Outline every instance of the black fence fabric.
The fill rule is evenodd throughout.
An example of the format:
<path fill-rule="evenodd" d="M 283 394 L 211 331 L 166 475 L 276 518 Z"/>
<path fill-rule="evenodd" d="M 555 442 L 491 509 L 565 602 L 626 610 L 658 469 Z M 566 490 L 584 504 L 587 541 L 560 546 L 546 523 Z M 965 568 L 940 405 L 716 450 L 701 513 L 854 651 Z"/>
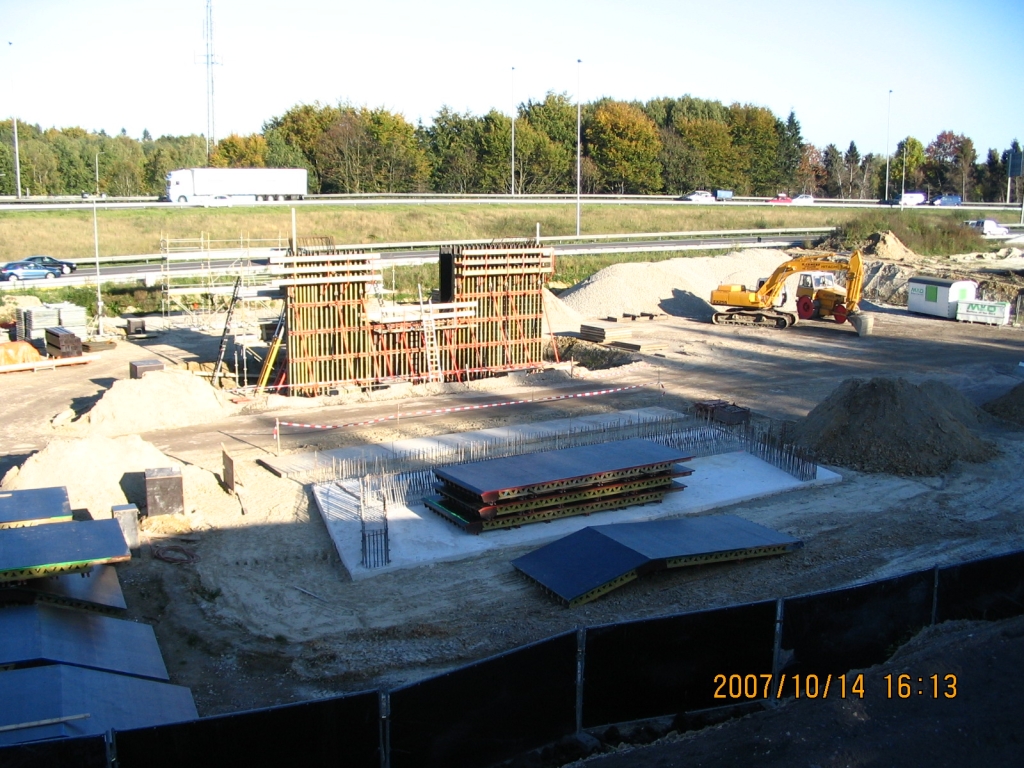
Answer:
<path fill-rule="evenodd" d="M 847 588 L 783 600 L 782 655 L 780 672 L 800 674 L 841 674 L 851 669 L 868 667 L 886 660 L 896 648 L 931 623 L 934 586 L 934 569 Z"/>
<path fill-rule="evenodd" d="M 783 599 L 779 657 L 774 657 L 779 600 L 591 628 L 554 637 L 391 692 L 384 707 L 378 691 L 113 734 L 120 768 L 243 765 L 345 766 L 351 768 L 442 766 L 449 768 L 482 768 L 550 743 L 583 727 L 592 727 L 711 708 L 761 698 L 762 689 L 747 697 L 747 681 L 768 674 L 839 674 L 885 661 L 896 648 L 934 620 L 999 619 L 1024 614 L 1024 550 L 842 589 Z M 32 743 L 0 749 L 2 767 L 69 766 L 96 768 L 107 765 L 108 753 L 103 736 Z"/>
<path fill-rule="evenodd" d="M 107 750 L 105 738 L 101 735 L 67 739 L 46 741 L 5 747 L 0 747 L 0 767 L 9 768 L 107 768 L 108 764 Z"/>
<path fill-rule="evenodd" d="M 390 695 L 390 768 L 433 766 L 447 768 L 473 768 L 487 766 L 549 743 L 576 731 L 577 633 L 568 633 L 393 691 Z"/>
<path fill-rule="evenodd" d="M 728 697 L 728 684 L 730 676 L 771 675 L 776 617 L 776 601 L 727 608 L 587 629 L 583 673 L 582 727 L 590 727 L 680 713 L 738 702 L 715 696 Z"/>
<path fill-rule="evenodd" d="M 997 620 L 1024 614 L 1024 552 L 1016 552 L 938 569 L 938 582 L 936 616 L 936 622 L 959 619 L 980 620 Z"/>
<path fill-rule="evenodd" d="M 281 766 L 300 765 L 304 768 L 334 767 L 342 765 L 348 768 L 381 768 L 380 695 L 375 691 L 229 715 L 201 719 L 189 722 L 116 733 L 118 768 L 222 768 L 226 766 Z"/>

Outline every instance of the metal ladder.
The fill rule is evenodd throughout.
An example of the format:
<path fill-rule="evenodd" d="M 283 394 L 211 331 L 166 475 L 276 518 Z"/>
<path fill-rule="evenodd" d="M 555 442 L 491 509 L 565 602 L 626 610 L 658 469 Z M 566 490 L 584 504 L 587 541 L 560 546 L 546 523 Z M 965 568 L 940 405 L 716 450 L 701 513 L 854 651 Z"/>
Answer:
<path fill-rule="evenodd" d="M 418 285 L 419 299 L 424 338 L 424 347 L 426 352 L 428 372 L 427 381 L 442 381 L 440 366 L 439 355 L 436 340 L 436 328 L 432 308 L 424 304 L 422 292 L 422 286 Z"/>
<path fill-rule="evenodd" d="M 224 328 L 221 339 L 216 363 L 212 378 L 214 387 L 218 385 L 225 355 L 232 316 L 240 294 L 243 281 L 243 277 L 239 275 L 236 280 L 230 302 L 227 311 Z M 235 375 L 237 380 L 238 373 L 236 370 Z"/>

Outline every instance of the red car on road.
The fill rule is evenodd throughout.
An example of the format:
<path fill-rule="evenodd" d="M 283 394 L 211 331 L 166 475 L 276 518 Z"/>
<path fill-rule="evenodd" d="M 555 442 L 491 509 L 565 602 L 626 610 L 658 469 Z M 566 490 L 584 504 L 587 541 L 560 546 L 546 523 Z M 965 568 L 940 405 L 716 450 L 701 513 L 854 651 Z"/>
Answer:
<path fill-rule="evenodd" d="M 770 203 L 783 204 L 789 204 L 794 201 L 786 194 L 780 193 L 776 197 L 766 201 Z"/>

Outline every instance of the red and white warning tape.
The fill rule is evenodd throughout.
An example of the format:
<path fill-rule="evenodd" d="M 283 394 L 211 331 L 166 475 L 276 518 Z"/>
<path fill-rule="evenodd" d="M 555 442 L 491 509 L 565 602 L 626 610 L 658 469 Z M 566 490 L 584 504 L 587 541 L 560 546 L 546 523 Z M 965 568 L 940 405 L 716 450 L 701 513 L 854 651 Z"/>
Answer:
<path fill-rule="evenodd" d="M 278 422 L 277 427 L 294 427 L 321 430 L 327 430 L 370 425 L 388 421 L 417 416 L 443 414 L 492 408 L 503 406 L 554 401 L 567 399 L 591 397 L 637 389 L 645 385 L 634 385 L 623 387 L 571 394 L 502 402 L 409 412 L 401 412 L 370 420 L 337 425 L 324 425 L 288 422 Z"/>

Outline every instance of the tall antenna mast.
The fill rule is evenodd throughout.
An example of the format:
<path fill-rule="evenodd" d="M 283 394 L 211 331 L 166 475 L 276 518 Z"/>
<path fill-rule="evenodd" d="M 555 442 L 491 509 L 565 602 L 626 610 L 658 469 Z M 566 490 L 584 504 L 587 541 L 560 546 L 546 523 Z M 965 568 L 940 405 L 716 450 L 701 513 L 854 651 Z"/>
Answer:
<path fill-rule="evenodd" d="M 206 0 L 206 15 L 204 25 L 204 36 L 206 52 L 205 59 L 207 74 L 206 80 L 207 118 L 206 143 L 208 165 L 210 160 L 215 141 L 214 100 L 214 68 L 215 61 L 212 16 L 212 0 Z"/>

